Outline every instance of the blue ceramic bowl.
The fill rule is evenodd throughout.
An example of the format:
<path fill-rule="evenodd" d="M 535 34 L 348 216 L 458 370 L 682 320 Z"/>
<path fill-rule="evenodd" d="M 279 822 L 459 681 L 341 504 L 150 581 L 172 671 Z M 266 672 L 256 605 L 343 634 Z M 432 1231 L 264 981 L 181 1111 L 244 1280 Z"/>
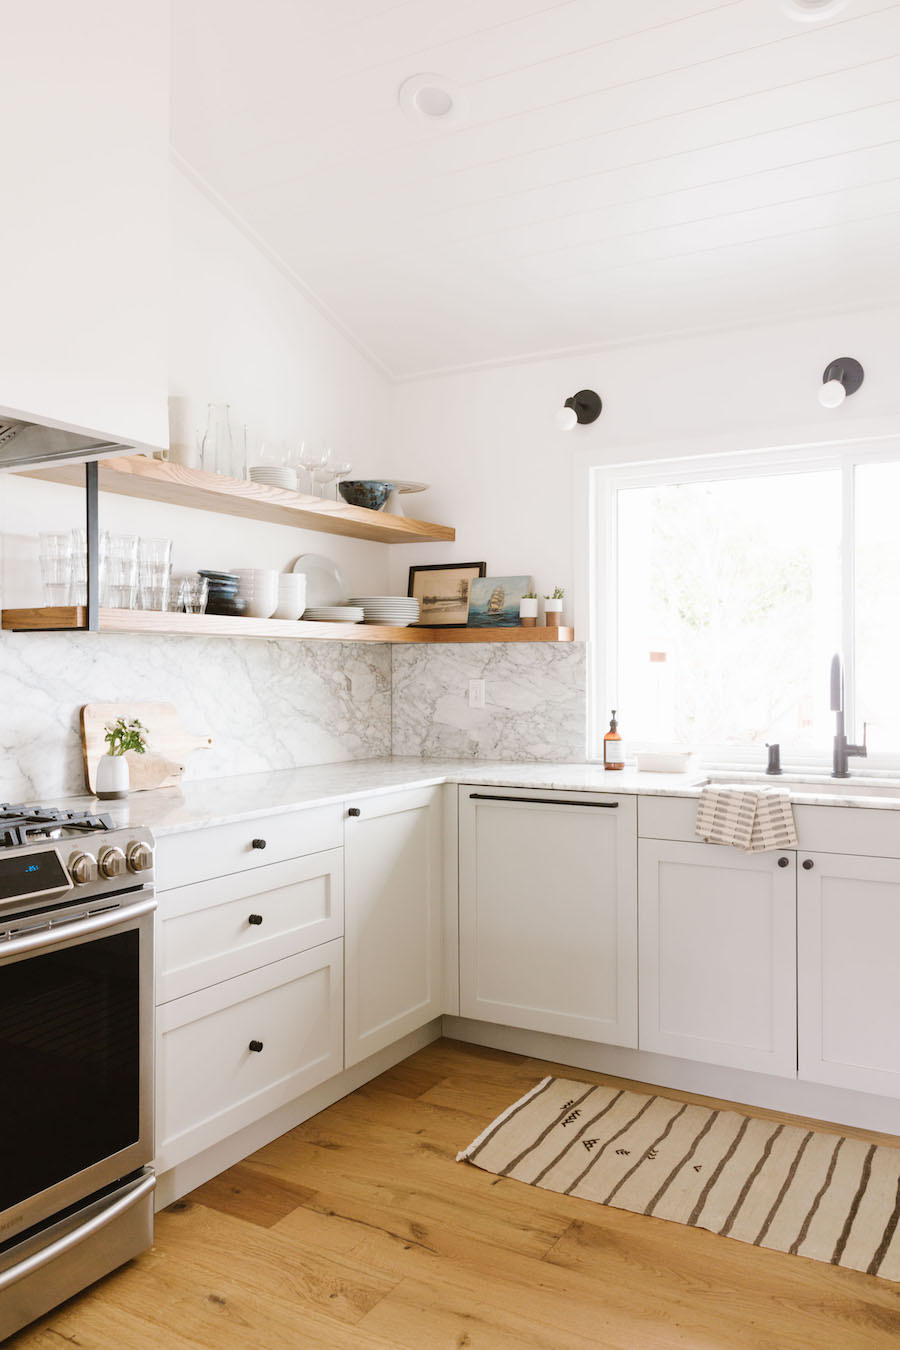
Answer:
<path fill-rule="evenodd" d="M 346 480 L 339 483 L 339 491 L 344 500 L 349 504 L 374 510 L 378 510 L 382 508 L 393 490 L 394 484 L 379 480 Z"/>

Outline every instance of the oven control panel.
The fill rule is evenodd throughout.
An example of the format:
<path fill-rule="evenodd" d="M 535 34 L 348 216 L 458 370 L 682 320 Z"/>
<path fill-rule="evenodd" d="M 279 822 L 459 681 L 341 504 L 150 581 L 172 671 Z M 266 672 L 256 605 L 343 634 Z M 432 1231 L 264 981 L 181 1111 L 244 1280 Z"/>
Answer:
<path fill-rule="evenodd" d="M 104 895 L 151 884 L 154 860 L 152 836 L 146 830 L 111 833 L 101 840 L 96 838 L 73 841 L 48 841 L 0 851 L 0 907 L 7 909 L 18 902 L 35 903 L 42 906 L 48 902 L 75 893 L 81 896 Z"/>

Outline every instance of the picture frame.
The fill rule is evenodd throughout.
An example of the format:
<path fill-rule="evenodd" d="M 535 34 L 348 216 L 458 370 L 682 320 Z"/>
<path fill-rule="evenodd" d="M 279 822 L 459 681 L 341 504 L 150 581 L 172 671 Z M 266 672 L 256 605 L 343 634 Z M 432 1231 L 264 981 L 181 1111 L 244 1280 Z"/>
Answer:
<path fill-rule="evenodd" d="M 420 601 L 419 627 L 449 627 L 464 628 L 468 624 L 469 590 L 473 580 L 486 575 L 486 562 L 476 562 L 413 566 L 409 567 L 408 595 Z"/>
<path fill-rule="evenodd" d="M 520 600 L 534 587 L 531 576 L 517 575 L 518 576 L 480 577 L 471 584 L 468 620 L 468 627 L 509 627 L 520 626 L 519 608 Z"/>

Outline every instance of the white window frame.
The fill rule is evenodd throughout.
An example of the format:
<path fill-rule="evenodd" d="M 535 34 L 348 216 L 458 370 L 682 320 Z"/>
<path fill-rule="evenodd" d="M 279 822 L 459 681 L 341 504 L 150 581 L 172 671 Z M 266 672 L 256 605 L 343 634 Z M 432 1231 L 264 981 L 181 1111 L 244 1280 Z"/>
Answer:
<path fill-rule="evenodd" d="M 873 441 L 747 451 L 721 455 L 707 454 L 615 464 L 586 463 L 587 487 L 587 568 L 586 603 L 592 660 L 589 667 L 588 758 L 602 761 L 602 737 L 608 726 L 608 708 L 621 708 L 618 692 L 617 648 L 618 555 L 616 525 L 617 493 L 624 488 L 834 470 L 842 474 L 841 581 L 842 592 L 841 643 L 844 661 L 846 720 L 849 738 L 863 731 L 856 723 L 854 649 L 854 471 L 857 465 L 900 460 L 900 438 L 878 438 Z M 713 767 L 764 767 L 760 746 L 699 746 L 701 763 Z M 859 760 L 856 773 L 882 772 L 900 769 L 900 750 L 881 752 L 871 745 L 864 771 Z M 788 763 L 792 768 L 829 768 L 832 756 L 823 750 L 815 752 L 792 752 Z M 622 731 L 631 751 L 654 748 L 652 743 L 637 740 L 623 721 Z M 828 670 L 822 670 L 822 698 L 827 698 Z"/>

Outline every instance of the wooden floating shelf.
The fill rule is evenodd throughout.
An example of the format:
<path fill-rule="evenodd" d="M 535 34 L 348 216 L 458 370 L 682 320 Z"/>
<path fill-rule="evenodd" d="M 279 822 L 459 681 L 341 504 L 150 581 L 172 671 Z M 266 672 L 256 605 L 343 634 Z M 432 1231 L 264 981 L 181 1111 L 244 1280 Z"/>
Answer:
<path fill-rule="evenodd" d="M 452 628 L 437 629 L 342 623 L 324 623 L 207 615 L 102 608 L 99 613 L 100 633 L 213 636 L 291 640 L 330 640 L 425 644 L 505 642 L 573 642 L 575 630 L 566 627 Z M 2 629 L 20 632 L 86 630 L 86 609 L 80 606 L 6 609 L 2 611 Z"/>
<path fill-rule="evenodd" d="M 201 470 L 141 456 L 107 458 L 99 461 L 99 490 L 170 504 L 384 543 L 444 542 L 455 540 L 455 528 L 326 500 L 289 490 L 210 473 Z M 67 463 L 28 472 L 24 476 L 79 487 L 84 487 L 84 464 Z"/>

